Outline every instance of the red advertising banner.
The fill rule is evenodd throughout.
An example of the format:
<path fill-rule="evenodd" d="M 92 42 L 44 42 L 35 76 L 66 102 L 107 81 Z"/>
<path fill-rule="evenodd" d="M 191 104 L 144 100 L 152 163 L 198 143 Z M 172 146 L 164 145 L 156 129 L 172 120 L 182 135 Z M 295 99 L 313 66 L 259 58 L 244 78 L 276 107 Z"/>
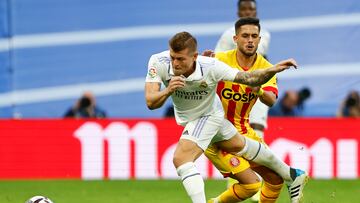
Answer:
<path fill-rule="evenodd" d="M 172 156 L 178 139 L 182 131 L 182 127 L 178 126 L 173 119 L 164 120 L 160 119 L 140 120 L 70 120 L 0 120 L 0 179 L 57 178 L 110 179 L 127 179 L 131 178 L 144 179 L 177 178 L 176 172 L 172 164 Z M 313 178 L 360 178 L 359 162 L 360 124 L 360 119 L 328 119 L 270 118 L 269 127 L 265 134 L 265 140 L 277 155 L 291 165 L 308 171 Z M 220 174 L 213 168 L 206 158 L 202 156 L 196 163 L 203 176 L 207 178 L 220 178 Z"/>

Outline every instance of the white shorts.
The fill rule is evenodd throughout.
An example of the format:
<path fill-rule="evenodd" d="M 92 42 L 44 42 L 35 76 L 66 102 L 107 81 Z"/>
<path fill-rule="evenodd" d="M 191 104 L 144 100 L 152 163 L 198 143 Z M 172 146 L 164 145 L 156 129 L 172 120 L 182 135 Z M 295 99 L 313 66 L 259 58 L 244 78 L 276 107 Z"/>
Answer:
<path fill-rule="evenodd" d="M 236 128 L 232 124 L 232 123 L 223 117 L 215 116 L 204 116 L 190 122 L 186 124 L 181 136 L 180 139 L 186 139 L 190 140 L 194 142 L 201 148 L 205 151 L 211 143 L 230 139 L 238 133 Z"/>
<path fill-rule="evenodd" d="M 250 112 L 249 120 L 250 124 L 259 124 L 264 126 L 264 128 L 267 128 L 267 120 L 269 108 L 268 106 L 260 101 L 260 99 L 258 99 L 252 108 Z"/>

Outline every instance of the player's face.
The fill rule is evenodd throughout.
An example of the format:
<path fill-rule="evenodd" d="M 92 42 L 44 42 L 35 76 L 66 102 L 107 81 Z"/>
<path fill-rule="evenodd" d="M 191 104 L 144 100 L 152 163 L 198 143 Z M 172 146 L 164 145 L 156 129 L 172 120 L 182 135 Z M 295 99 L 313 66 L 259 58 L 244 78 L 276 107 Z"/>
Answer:
<path fill-rule="evenodd" d="M 259 41 L 260 43 L 259 28 L 255 25 L 244 25 L 239 28 L 238 33 L 238 34 L 234 36 L 234 40 L 236 43 L 239 51 L 245 55 L 248 56 L 253 56 L 256 52 L 258 47 Z"/>
<path fill-rule="evenodd" d="M 238 11 L 238 16 L 239 18 L 244 17 L 256 17 L 257 15 L 256 4 L 254 2 L 250 1 L 246 1 L 241 3 L 239 8 Z"/>
<path fill-rule="evenodd" d="M 198 53 L 197 52 L 189 51 L 189 49 L 188 48 L 178 52 L 173 51 L 170 47 L 170 53 L 171 61 L 173 69 L 174 74 L 177 76 L 183 75 L 186 76 L 190 75 L 194 70 L 194 64 L 198 55 Z"/>

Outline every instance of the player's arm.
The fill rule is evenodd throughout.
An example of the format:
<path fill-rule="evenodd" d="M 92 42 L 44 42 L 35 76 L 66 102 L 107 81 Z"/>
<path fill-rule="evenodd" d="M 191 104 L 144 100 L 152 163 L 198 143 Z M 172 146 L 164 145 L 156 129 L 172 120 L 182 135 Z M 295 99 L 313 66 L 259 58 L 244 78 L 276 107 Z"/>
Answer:
<path fill-rule="evenodd" d="M 179 88 L 183 87 L 185 84 L 185 82 L 183 78 L 179 76 L 174 76 L 170 81 L 168 87 L 162 90 L 160 90 L 161 86 L 161 83 L 155 82 L 146 82 L 145 85 L 145 95 L 147 106 L 151 110 L 159 108 L 163 105 L 169 96 L 173 93 Z"/>
<path fill-rule="evenodd" d="M 265 83 L 272 78 L 275 74 L 283 71 L 290 68 L 292 66 L 297 67 L 297 62 L 293 59 L 288 59 L 282 61 L 278 63 L 274 66 L 270 68 L 257 70 L 250 72 L 238 72 L 234 80 L 232 81 L 239 83 L 244 84 L 255 87 L 255 86 L 259 86 Z"/>
<path fill-rule="evenodd" d="M 267 91 L 260 88 L 257 93 L 258 94 L 258 98 L 259 98 L 261 102 L 270 107 L 272 107 L 276 101 L 277 100 L 277 96 L 274 92 L 270 91 Z"/>

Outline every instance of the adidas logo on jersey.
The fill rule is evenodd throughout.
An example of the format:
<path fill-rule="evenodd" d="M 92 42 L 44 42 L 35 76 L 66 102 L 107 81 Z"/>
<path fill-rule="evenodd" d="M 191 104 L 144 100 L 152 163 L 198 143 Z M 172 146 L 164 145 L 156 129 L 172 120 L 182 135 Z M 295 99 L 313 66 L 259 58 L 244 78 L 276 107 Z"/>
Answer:
<path fill-rule="evenodd" d="M 189 135 L 188 129 L 187 131 L 186 129 L 183 133 L 183 135 Z"/>

